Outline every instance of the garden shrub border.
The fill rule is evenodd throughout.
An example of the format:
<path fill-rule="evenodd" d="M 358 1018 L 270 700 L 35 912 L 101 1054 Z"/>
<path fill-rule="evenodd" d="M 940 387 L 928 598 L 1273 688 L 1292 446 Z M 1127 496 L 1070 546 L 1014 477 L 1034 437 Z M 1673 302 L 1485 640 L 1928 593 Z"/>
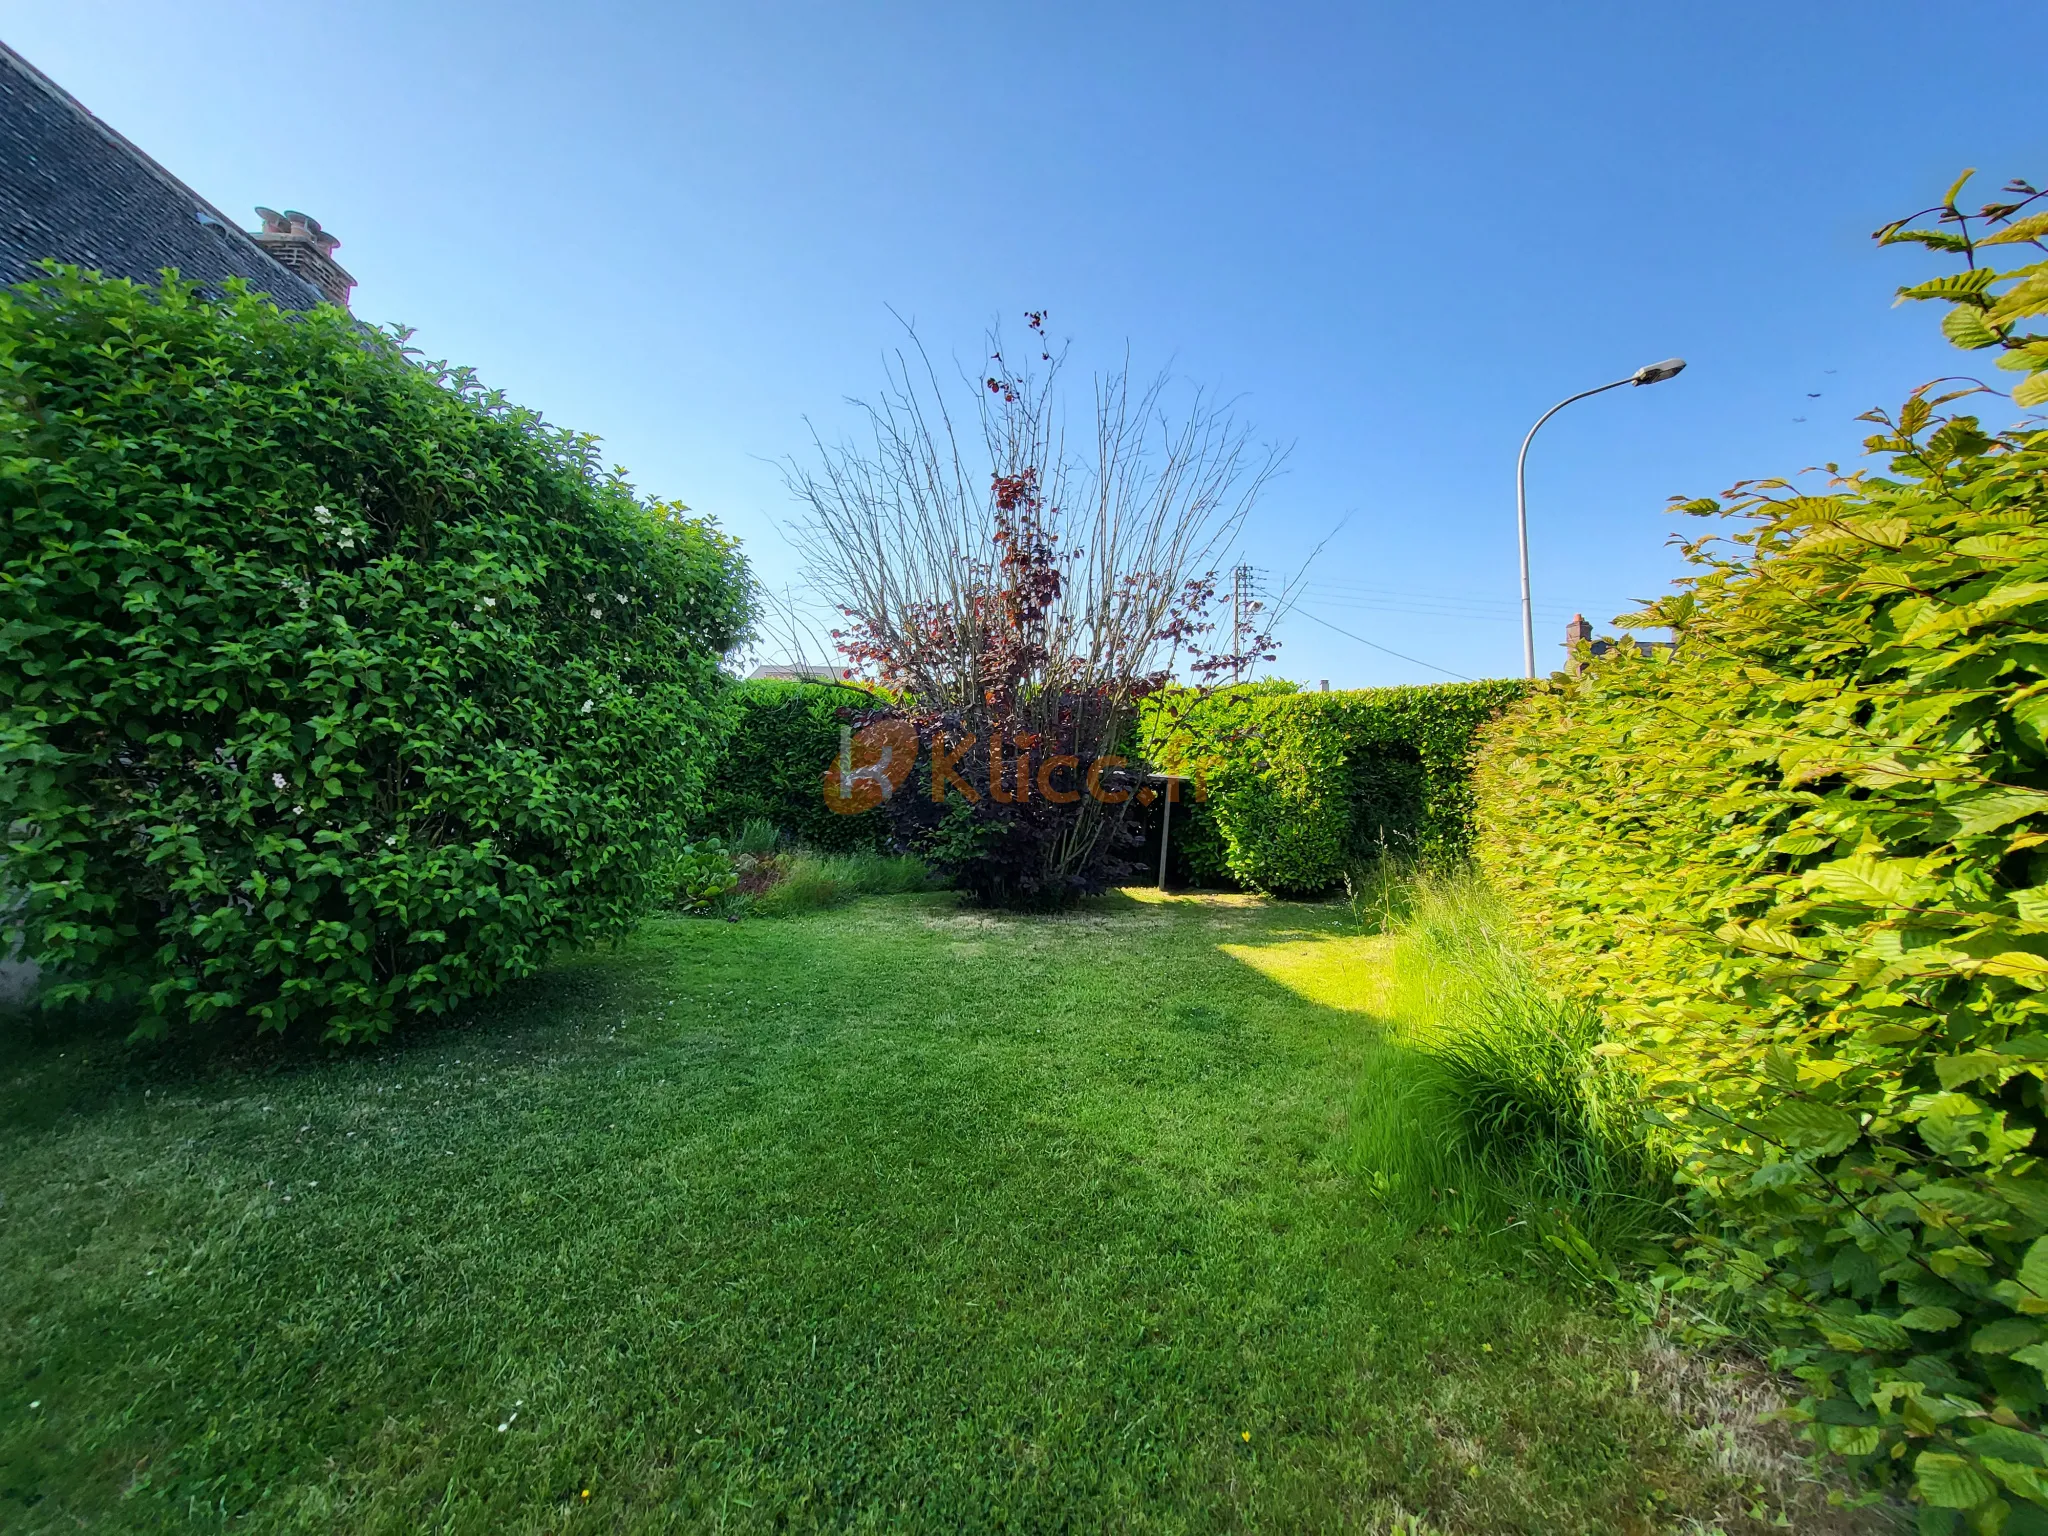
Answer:
<path fill-rule="evenodd" d="M 822 776 L 839 751 L 841 727 L 858 724 L 888 701 L 878 690 L 854 684 L 763 678 L 736 683 L 725 701 L 722 745 L 710 774 L 700 824 L 723 837 L 734 838 L 749 820 L 768 819 L 792 842 L 826 852 L 888 851 L 891 839 L 888 817 L 874 812 L 856 815 L 836 814 L 825 805 Z"/>
<path fill-rule="evenodd" d="M 217 300 L 174 278 L 150 287 L 56 267 L 0 297 L 0 788 L 7 817 L 0 885 L 27 893 L 12 923 L 43 974 L 43 1002 L 140 1001 L 142 1028 L 237 1017 L 275 1031 L 307 1023 L 337 1040 L 379 1035 L 408 1015 L 441 1012 L 543 966 L 556 949 L 624 933 L 647 907 L 651 881 L 699 803 L 723 688 L 718 659 L 745 632 L 752 592 L 735 541 L 678 505 L 642 500 L 597 458 L 595 439 L 560 432 L 332 307 L 288 315 L 234 281 Z"/>
<path fill-rule="evenodd" d="M 1471 847 L 1475 803 L 1469 781 L 1476 735 L 1485 722 L 1523 695 L 1528 685 L 1518 680 L 1489 681 L 1306 693 L 1283 681 L 1245 685 L 1202 696 L 1170 690 L 1144 701 L 1137 732 L 1139 750 L 1153 763 L 1197 776 L 1203 799 L 1190 799 L 1175 815 L 1176 835 L 1197 881 L 1231 879 L 1255 889 L 1283 894 L 1311 895 L 1341 884 L 1348 870 L 1385 853 L 1429 863 L 1456 861 Z"/>

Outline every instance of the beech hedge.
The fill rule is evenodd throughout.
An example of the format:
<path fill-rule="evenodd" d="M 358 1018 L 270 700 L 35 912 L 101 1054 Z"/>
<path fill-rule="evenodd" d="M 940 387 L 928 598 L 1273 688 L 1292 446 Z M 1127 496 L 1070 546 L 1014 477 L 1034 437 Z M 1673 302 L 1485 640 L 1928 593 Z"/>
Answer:
<path fill-rule="evenodd" d="M 1736 1303 L 1775 1334 L 1778 1362 L 1806 1387 L 1795 1411 L 1821 1444 L 1913 1489 L 1924 1531 L 2048 1531 L 2048 886 L 2048 435 L 2037 419 L 1997 431 L 1929 386 L 1893 415 L 1871 413 L 1873 466 L 1806 483 L 1759 481 L 1679 510 L 1729 523 L 1686 547 L 1700 573 L 1681 592 L 1626 622 L 1674 626 L 1676 656 L 1644 660 L 1626 648 L 1536 692 L 1488 730 L 1479 766 L 1480 858 L 1553 984 L 1597 1003 L 1611 1035 L 1599 1049 L 1634 1065 L 1655 1108 L 1653 1133 L 1690 1187 L 1694 1227 L 1660 1280 L 1716 1317 Z M 2022 320 L 2048 310 L 2041 266 L 2001 274 L 1984 248 L 2048 235 L 2048 216 L 1991 215 L 1992 238 L 1973 237 L 1950 192 L 1937 230 L 1880 232 L 1964 254 L 1970 270 L 1902 291 L 1956 306 L 1943 329 L 1963 347 L 2002 347 L 2022 407 L 2048 400 L 2048 339 L 2022 333 Z"/>
<path fill-rule="evenodd" d="M 240 287 L 212 300 L 172 277 L 152 288 L 56 268 L 0 295 L 0 796 L 10 810 L 0 885 L 18 894 L 14 937 L 45 970 L 45 1002 L 140 997 L 144 1031 L 231 1015 L 272 1031 L 308 1025 L 337 1040 L 378 1034 L 537 970 L 555 948 L 618 934 L 645 908 L 648 881 L 699 808 L 720 706 L 719 658 L 746 628 L 750 588 L 734 542 L 678 505 L 643 500 L 599 462 L 594 439 L 562 433 L 331 308 L 290 316 Z"/>
<path fill-rule="evenodd" d="M 1307 895 L 1339 885 L 1348 870 L 1385 853 L 1431 863 L 1456 860 L 1470 849 L 1474 803 L 1469 781 L 1476 731 L 1525 690 L 1520 681 L 1489 682 L 1302 693 L 1286 682 L 1247 685 L 1200 696 L 1171 690 L 1146 701 L 1139 724 L 1140 749 L 1149 760 L 1200 776 L 1204 800 L 1189 799 L 1174 812 L 1175 834 L 1196 880 L 1232 879 L 1256 890 Z"/>

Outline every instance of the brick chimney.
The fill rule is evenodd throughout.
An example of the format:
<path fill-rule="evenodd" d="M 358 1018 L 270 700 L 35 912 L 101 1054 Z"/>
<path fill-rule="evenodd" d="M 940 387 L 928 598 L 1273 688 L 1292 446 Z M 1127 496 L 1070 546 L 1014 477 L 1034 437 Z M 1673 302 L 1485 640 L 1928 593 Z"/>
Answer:
<path fill-rule="evenodd" d="M 264 225 L 252 238 L 278 263 L 313 285 L 334 305 L 347 309 L 350 292 L 356 281 L 331 258 L 340 241 L 324 231 L 318 221 L 296 210 L 278 211 L 260 207 L 256 209 Z"/>
<path fill-rule="evenodd" d="M 1576 614 L 1565 628 L 1565 644 L 1567 652 L 1567 672 L 1576 675 L 1583 665 L 1583 658 L 1578 648 L 1592 641 L 1594 629 L 1582 614 Z"/>

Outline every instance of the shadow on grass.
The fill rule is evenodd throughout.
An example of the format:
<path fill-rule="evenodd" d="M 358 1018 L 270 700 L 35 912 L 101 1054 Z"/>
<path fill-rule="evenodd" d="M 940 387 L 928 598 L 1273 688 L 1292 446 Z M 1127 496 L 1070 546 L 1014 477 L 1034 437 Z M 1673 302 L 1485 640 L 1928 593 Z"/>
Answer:
<path fill-rule="evenodd" d="M 101 1004 L 45 1010 L 29 1006 L 0 1014 L 0 1124 L 25 1131 L 130 1099 L 139 1090 L 206 1088 L 239 1078 L 290 1079 L 350 1062 L 377 1061 L 439 1051 L 456 1042 L 502 1049 L 526 1043 L 538 1030 L 557 1034 L 563 1015 L 602 1006 L 630 993 L 638 961 L 614 946 L 565 956 L 544 970 L 443 1015 L 416 1015 L 379 1039 L 348 1044 L 320 1040 L 312 1031 L 259 1033 L 245 1016 L 217 1019 L 152 1038 L 134 1034 L 140 1011 L 133 1005 Z"/>

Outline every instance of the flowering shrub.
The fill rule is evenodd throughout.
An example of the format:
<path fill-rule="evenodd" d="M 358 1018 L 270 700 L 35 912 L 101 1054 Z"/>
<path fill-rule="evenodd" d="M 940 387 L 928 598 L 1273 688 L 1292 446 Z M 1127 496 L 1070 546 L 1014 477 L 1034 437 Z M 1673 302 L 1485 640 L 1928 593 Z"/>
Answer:
<path fill-rule="evenodd" d="M 716 663 L 747 623 L 745 570 L 729 538 L 601 472 L 592 439 L 556 432 L 459 374 L 432 371 L 336 309 L 289 316 L 241 290 L 213 303 L 173 280 L 155 290 L 56 270 L 0 300 L 0 801 L 10 808 L 0 886 L 26 895 L 10 922 L 50 978 L 49 1001 L 141 994 L 145 1029 L 233 1014 L 275 1031 L 304 1021 L 338 1040 L 376 1034 L 537 969 L 555 946 L 619 932 L 645 906 L 649 880 L 699 801 L 720 682 Z"/>

